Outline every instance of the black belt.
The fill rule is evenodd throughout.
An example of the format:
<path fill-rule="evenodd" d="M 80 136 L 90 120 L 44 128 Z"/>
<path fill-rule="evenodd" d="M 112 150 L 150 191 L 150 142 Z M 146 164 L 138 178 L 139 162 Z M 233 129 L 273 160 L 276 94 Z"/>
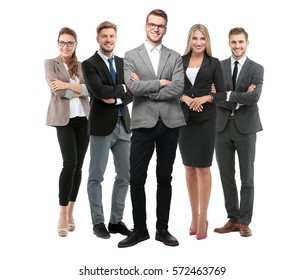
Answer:
<path fill-rule="evenodd" d="M 124 120 L 123 116 L 118 116 L 118 121 L 124 121 Z"/>

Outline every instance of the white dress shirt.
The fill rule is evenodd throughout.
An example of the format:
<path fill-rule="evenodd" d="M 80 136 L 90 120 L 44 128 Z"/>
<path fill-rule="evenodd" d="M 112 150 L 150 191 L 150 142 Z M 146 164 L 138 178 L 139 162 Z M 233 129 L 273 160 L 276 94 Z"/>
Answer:
<path fill-rule="evenodd" d="M 154 69 L 156 75 L 157 75 L 158 67 L 160 58 L 160 54 L 162 46 L 162 44 L 161 44 L 156 47 L 151 46 L 146 40 L 144 44 L 149 56 Z"/>

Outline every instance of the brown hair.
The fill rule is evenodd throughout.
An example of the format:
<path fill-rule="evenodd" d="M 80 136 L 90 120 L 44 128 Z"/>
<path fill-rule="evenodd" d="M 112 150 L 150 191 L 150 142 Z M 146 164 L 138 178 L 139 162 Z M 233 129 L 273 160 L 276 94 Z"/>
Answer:
<path fill-rule="evenodd" d="M 74 51 L 71 58 L 67 63 L 69 76 L 72 78 L 79 77 L 79 66 L 76 54 L 76 51 Z M 76 42 L 77 42 L 77 35 L 75 31 L 74 30 L 67 27 L 63 27 L 59 32 L 58 36 L 58 40 L 61 35 L 66 34 L 73 36 Z"/>
<path fill-rule="evenodd" d="M 234 35 L 244 34 L 246 41 L 248 41 L 248 34 L 245 30 L 245 29 L 241 27 L 237 27 L 235 28 L 234 28 L 230 30 L 228 36 L 230 40 L 230 38 L 233 34 Z"/>
<path fill-rule="evenodd" d="M 204 25 L 200 24 L 195 24 L 190 28 L 187 39 L 187 45 L 184 54 L 185 55 L 189 54 L 192 50 L 191 47 L 191 43 L 194 32 L 198 30 L 202 32 L 206 42 L 206 47 L 204 51 L 208 56 L 212 56 L 211 42 L 208 30 Z"/>
<path fill-rule="evenodd" d="M 116 31 L 114 32 L 117 32 L 117 26 L 114 24 L 108 21 L 103 21 L 105 22 L 100 23 L 97 28 L 96 31 L 97 31 L 97 35 L 99 35 L 102 29 L 112 28 Z"/>
<path fill-rule="evenodd" d="M 146 20 L 146 24 L 148 21 L 148 17 L 151 15 L 159 16 L 165 19 L 166 21 L 166 26 L 168 21 L 168 17 L 166 13 L 166 12 L 160 9 L 156 9 L 154 10 L 153 10 L 147 15 Z"/>

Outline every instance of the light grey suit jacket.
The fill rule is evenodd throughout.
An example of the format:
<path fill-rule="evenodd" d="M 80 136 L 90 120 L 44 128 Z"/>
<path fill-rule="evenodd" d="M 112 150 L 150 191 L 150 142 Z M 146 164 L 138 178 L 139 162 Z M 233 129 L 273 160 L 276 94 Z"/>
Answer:
<path fill-rule="evenodd" d="M 186 124 L 180 103 L 180 98 L 183 93 L 184 85 L 184 75 L 182 61 L 180 54 L 162 45 L 160 59 L 157 74 L 156 75 L 144 44 L 125 53 L 124 62 L 124 78 L 126 86 L 130 90 L 134 97 L 131 121 L 131 129 L 144 128 L 151 128 L 155 126 L 160 116 L 165 125 L 170 128 L 180 127 Z M 160 87 L 160 79 L 164 79 L 172 81 L 171 86 Z M 140 77 L 140 81 L 132 81 L 131 76 L 132 71 Z"/>

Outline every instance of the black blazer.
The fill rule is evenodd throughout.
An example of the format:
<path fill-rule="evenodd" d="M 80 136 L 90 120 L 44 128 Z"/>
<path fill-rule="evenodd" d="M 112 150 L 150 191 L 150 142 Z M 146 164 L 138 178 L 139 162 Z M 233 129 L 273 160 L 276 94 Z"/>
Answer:
<path fill-rule="evenodd" d="M 89 134 L 97 136 L 106 136 L 112 133 L 116 125 L 118 118 L 118 108 L 120 109 L 123 115 L 126 132 L 131 133 L 130 128 L 130 116 L 127 104 L 132 101 L 132 97 L 126 94 L 122 85 L 124 83 L 123 62 L 122 58 L 115 56 L 114 58 L 117 74 L 117 84 L 114 85 L 107 65 L 97 52 L 82 63 L 82 69 L 85 82 L 91 97 L 90 102 L 89 127 Z M 123 102 L 123 105 L 107 104 L 100 99 L 121 98 Z"/>
<path fill-rule="evenodd" d="M 196 112 L 192 110 L 184 103 L 181 104 L 186 120 L 204 121 L 204 120 L 216 118 L 216 107 L 215 103 L 225 100 L 226 96 L 226 93 L 223 80 L 223 75 L 220 63 L 218 59 L 207 55 L 206 54 L 198 72 L 193 86 L 185 73 L 188 67 L 191 55 L 191 53 L 182 57 L 184 71 L 184 79 L 185 83 L 184 94 L 188 95 L 188 96 L 193 98 L 202 96 L 209 95 L 211 91 L 211 85 L 214 83 L 216 89 L 216 93 L 212 94 L 215 102 L 203 104 L 204 109 L 200 112 Z"/>

